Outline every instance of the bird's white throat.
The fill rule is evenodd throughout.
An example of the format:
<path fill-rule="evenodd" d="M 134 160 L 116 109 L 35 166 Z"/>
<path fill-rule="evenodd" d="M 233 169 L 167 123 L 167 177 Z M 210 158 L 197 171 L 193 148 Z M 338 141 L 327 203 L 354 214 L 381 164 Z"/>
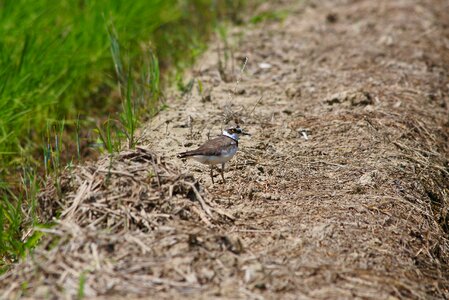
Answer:
<path fill-rule="evenodd" d="M 240 140 L 239 139 L 239 135 L 236 133 L 232 133 L 234 134 L 229 133 L 227 130 L 223 130 L 222 134 L 225 136 L 226 136 L 236 141 Z"/>

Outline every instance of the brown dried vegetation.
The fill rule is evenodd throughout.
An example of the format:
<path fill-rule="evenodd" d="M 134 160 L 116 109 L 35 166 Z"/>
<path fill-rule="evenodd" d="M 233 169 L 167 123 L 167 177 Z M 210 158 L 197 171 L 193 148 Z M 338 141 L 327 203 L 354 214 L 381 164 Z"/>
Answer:
<path fill-rule="evenodd" d="M 207 89 L 207 98 L 195 88 L 179 102 L 177 93 L 172 93 L 169 110 L 161 113 L 141 131 L 142 146 L 71 170 L 61 179 L 64 197 L 59 201 L 55 190 L 50 184 L 42 195 L 42 217 L 51 218 L 59 212 L 61 217 L 32 256 L 2 277 L 0 285 L 6 297 L 22 295 L 33 297 L 76 297 L 84 277 L 83 292 L 88 297 L 135 296 L 203 298 L 416 299 L 449 298 L 449 80 L 449 8 L 446 1 L 402 0 L 392 1 L 341 0 L 270 4 L 264 9 L 289 9 L 287 20 L 266 22 L 246 29 L 235 52 L 237 58 L 249 56 L 248 70 L 230 104 L 229 91 L 235 90 L 232 82 L 223 82 L 217 69 L 217 51 L 211 48 L 191 74 Z M 241 148 L 237 159 L 227 165 L 227 183 L 211 185 L 206 166 L 176 160 L 175 153 L 198 146 L 211 132 L 216 134 L 223 119 L 223 109 L 234 116 L 254 137 L 240 141 Z M 237 28 L 232 36 L 237 40 L 241 37 Z"/>

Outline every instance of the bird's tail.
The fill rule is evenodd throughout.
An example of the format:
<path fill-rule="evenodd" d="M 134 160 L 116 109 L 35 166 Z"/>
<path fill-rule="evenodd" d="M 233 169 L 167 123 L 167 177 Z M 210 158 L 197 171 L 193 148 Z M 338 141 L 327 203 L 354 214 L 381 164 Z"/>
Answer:
<path fill-rule="evenodd" d="M 193 155 L 190 151 L 186 151 L 188 152 L 185 152 L 177 154 L 178 159 L 179 158 L 183 158 L 188 157 Z"/>

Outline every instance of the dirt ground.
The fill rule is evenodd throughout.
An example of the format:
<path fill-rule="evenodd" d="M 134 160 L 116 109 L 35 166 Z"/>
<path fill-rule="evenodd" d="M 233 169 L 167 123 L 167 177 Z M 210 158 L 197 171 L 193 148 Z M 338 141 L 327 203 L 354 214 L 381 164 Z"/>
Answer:
<path fill-rule="evenodd" d="M 88 298 L 149 297 L 153 298 L 328 299 L 449 299 L 449 2 L 441 0 L 411 0 L 381 1 L 357 0 L 318 1 L 280 1 L 262 5 L 261 11 L 287 12 L 286 16 L 231 30 L 226 42 L 217 39 L 186 78 L 193 79 L 193 88 L 184 92 L 167 92 L 167 108 L 142 128 L 138 148 L 77 167 L 61 177 L 64 198 L 58 201 L 51 183 L 41 195 L 43 217 L 51 218 L 61 211 L 59 224 L 51 229 L 36 252 L 0 278 L 3 297 L 73 298 L 82 295 Z M 176 159 L 176 154 L 194 148 L 236 121 L 253 136 L 241 138 L 238 155 L 227 166 L 225 184 L 216 171 L 216 184 L 211 183 L 208 168 L 195 162 Z M 249 60 L 243 73 L 239 71 L 246 56 Z"/>

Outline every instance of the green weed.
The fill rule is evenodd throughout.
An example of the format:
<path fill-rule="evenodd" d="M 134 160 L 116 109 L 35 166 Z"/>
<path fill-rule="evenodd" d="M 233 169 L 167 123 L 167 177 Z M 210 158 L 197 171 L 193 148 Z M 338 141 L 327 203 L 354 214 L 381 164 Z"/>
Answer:
<path fill-rule="evenodd" d="M 83 299 L 84 297 L 84 291 L 86 279 L 86 275 L 85 272 L 82 272 L 80 276 L 79 281 L 78 291 L 76 299 L 79 300 Z"/>
<path fill-rule="evenodd" d="M 257 15 L 252 17 L 250 20 L 251 23 L 255 24 L 266 21 L 282 21 L 288 16 L 289 12 L 285 10 L 279 10 L 277 11 L 269 11 L 263 12 Z"/>
<path fill-rule="evenodd" d="M 40 226 L 36 213 L 37 205 L 36 201 L 39 185 L 38 178 L 33 170 L 29 168 L 24 168 L 21 176 L 22 186 L 22 191 L 17 196 L 5 186 L 0 187 L 0 191 L 3 195 L 0 202 L 0 274 L 7 270 L 10 263 L 17 261 L 17 259 L 24 257 L 28 250 L 35 247 L 42 236 L 41 232 L 33 230 L 33 227 Z M 25 202 L 30 205 L 21 205 Z"/>
<path fill-rule="evenodd" d="M 106 151 L 111 154 L 118 152 L 121 148 L 121 140 L 119 136 L 117 136 L 118 130 L 114 124 L 115 120 L 110 119 L 110 116 L 103 124 L 103 126 L 99 126 L 93 131 L 97 133 L 101 144 Z"/>

